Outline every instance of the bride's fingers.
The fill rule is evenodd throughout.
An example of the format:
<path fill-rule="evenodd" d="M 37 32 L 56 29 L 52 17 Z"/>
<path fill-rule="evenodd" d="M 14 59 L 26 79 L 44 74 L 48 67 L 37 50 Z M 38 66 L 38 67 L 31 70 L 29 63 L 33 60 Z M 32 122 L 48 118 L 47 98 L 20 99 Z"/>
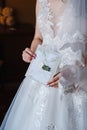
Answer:
<path fill-rule="evenodd" d="M 56 82 L 57 81 L 58 81 L 61 76 L 61 73 L 59 73 L 55 75 L 52 79 L 53 80 L 48 81 L 48 84 L 46 85 L 49 85 Z"/>
<path fill-rule="evenodd" d="M 36 56 L 36 55 L 30 48 L 26 48 L 25 51 L 26 53 L 30 55 L 30 56 L 35 58 Z"/>
<path fill-rule="evenodd" d="M 28 63 L 31 62 L 32 59 L 35 58 L 36 58 L 36 54 L 29 48 L 25 48 L 25 49 L 22 53 L 22 59 L 26 62 Z"/>
<path fill-rule="evenodd" d="M 56 79 L 61 77 L 61 73 L 59 72 L 53 76 L 55 80 L 56 80 Z"/>
<path fill-rule="evenodd" d="M 29 63 L 32 59 L 32 57 L 24 51 L 23 51 L 22 55 L 22 59 L 26 62 Z"/>
<path fill-rule="evenodd" d="M 48 85 L 51 87 L 57 88 L 58 86 L 58 81 L 54 82 Z"/>

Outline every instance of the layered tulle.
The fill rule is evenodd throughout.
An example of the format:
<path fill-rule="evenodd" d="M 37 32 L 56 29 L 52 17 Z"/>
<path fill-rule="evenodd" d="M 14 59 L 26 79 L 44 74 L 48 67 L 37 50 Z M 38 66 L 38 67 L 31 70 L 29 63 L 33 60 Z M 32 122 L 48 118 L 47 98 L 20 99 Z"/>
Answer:
<path fill-rule="evenodd" d="M 54 88 L 47 86 L 45 86 L 33 80 L 32 77 L 25 77 L 25 78 L 20 86 L 18 91 L 14 98 L 14 99 L 7 113 L 1 126 L 0 130 L 61 130 L 86 130 L 87 128 L 86 119 L 87 121 L 87 103 L 86 94 L 84 91 L 80 90 L 75 90 L 71 92 L 65 93 L 62 85 L 60 84 L 59 83 L 59 88 Z"/>

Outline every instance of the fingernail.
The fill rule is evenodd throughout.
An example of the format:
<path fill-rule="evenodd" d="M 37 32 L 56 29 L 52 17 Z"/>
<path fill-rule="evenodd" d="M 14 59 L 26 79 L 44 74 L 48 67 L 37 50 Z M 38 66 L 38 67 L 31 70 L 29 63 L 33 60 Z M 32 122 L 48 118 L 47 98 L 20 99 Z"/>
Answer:
<path fill-rule="evenodd" d="M 36 57 L 37 56 L 34 56 L 34 60 Z"/>
<path fill-rule="evenodd" d="M 34 54 L 33 57 L 36 58 L 36 54 Z"/>

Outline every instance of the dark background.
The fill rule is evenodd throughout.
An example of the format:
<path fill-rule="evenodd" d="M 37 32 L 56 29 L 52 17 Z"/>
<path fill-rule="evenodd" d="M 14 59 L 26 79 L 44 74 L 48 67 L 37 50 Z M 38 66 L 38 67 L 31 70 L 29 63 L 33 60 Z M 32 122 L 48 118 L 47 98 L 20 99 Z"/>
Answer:
<path fill-rule="evenodd" d="M 1 123 L 12 100 L 19 87 L 19 86 L 23 79 L 26 71 L 29 64 L 25 63 L 22 59 L 22 52 L 25 48 L 26 47 L 30 47 L 32 39 L 33 39 L 34 32 L 35 18 L 35 0 L 14 0 L 16 1 L 8 0 L 4 0 L 6 1 L 0 0 L 1 1 L 6 3 L 2 3 L 2 6 L 6 6 L 11 7 L 14 9 L 16 17 L 16 23 L 15 25 L 11 27 L 5 26 L 0 25 L 0 123 Z M 1 7 L 1 3 L 0 5 Z"/>

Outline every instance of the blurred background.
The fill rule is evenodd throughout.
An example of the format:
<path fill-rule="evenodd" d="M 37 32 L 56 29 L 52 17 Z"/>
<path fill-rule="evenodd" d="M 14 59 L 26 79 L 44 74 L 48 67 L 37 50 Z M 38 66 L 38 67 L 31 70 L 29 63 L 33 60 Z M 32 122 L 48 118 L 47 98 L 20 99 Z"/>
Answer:
<path fill-rule="evenodd" d="M 36 1 L 34 0 L 13 0 L 15 1 L 9 0 L 0 0 L 0 125 L 6 112 L 17 90 L 24 77 L 26 71 L 29 64 L 23 62 L 22 57 L 22 52 L 25 48 L 26 47 L 30 47 L 32 39 L 33 39 L 35 23 L 35 5 Z"/>

